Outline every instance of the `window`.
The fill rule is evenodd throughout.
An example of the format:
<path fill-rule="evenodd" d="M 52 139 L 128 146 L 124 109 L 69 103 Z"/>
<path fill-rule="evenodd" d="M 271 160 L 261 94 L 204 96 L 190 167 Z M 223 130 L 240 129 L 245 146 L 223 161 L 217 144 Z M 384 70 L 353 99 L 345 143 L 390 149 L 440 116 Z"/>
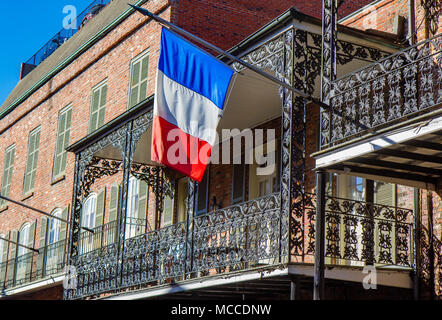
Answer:
<path fill-rule="evenodd" d="M 30 251 L 22 246 L 18 246 L 17 253 L 17 279 L 20 280 L 24 278 L 25 277 L 27 265 L 29 258 L 27 255 Z M 29 245 L 30 227 L 30 224 L 25 224 L 19 232 L 18 243 L 22 245 L 27 246 Z"/>
<path fill-rule="evenodd" d="M 13 171 L 13 166 L 15 155 L 15 145 L 12 145 L 6 149 L 5 156 L 3 174 L 1 189 L 1 194 L 6 197 L 9 197 L 11 184 L 11 180 Z M 0 208 L 4 207 L 6 205 L 6 201 L 2 200 L 0 200 Z"/>
<path fill-rule="evenodd" d="M 59 117 L 57 138 L 53 172 L 53 177 L 57 178 L 65 173 L 66 165 L 67 154 L 66 149 L 69 144 L 71 124 L 72 114 L 72 107 L 68 105 L 68 107 L 60 111 Z"/>
<path fill-rule="evenodd" d="M 128 196 L 128 202 L 126 216 L 126 239 L 134 237 L 136 235 L 137 223 L 137 217 L 139 202 L 139 182 L 135 177 L 131 177 L 129 181 Z"/>
<path fill-rule="evenodd" d="M 188 179 L 186 176 L 185 178 L 181 178 L 178 182 L 177 193 L 177 223 L 181 222 L 186 221 L 187 217 L 187 203 L 188 183 Z"/>
<path fill-rule="evenodd" d="M 50 272 L 51 269 L 56 268 L 58 256 L 58 252 L 57 243 L 59 242 L 60 238 L 61 221 L 57 219 L 53 218 L 48 221 L 48 228 L 46 241 L 47 251 L 46 262 L 47 260 L 46 267 L 46 272 Z M 56 209 L 52 214 L 53 217 L 61 218 L 62 214 L 61 209 Z"/>
<path fill-rule="evenodd" d="M 132 61 L 131 66 L 130 90 L 129 99 L 129 108 L 133 107 L 145 99 L 146 99 L 147 95 L 148 75 L 149 53 L 145 52 L 139 57 Z"/>
<path fill-rule="evenodd" d="M 38 158 L 40 139 L 40 134 L 42 128 L 38 127 L 30 133 L 28 145 L 28 153 L 26 169 L 24 181 L 24 190 L 23 192 L 25 196 L 33 192 L 34 188 L 36 174 Z"/>
<path fill-rule="evenodd" d="M 86 228 L 93 229 L 95 228 L 95 221 L 97 197 L 94 193 L 88 197 L 83 206 L 82 217 L 82 226 Z M 93 244 L 94 236 L 90 233 L 86 231 L 83 231 L 81 237 L 81 252 L 83 253 L 90 252 L 93 248 Z"/>
<path fill-rule="evenodd" d="M 105 114 L 107 94 L 107 81 L 104 81 L 97 86 L 92 90 L 91 107 L 90 113 L 89 132 L 90 133 L 96 130 L 104 125 L 105 119 Z"/>

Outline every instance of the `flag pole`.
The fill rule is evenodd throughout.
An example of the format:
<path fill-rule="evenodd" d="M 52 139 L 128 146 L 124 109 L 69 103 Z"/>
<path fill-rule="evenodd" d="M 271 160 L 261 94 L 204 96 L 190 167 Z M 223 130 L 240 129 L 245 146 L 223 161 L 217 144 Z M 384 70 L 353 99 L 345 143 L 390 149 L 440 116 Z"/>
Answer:
<path fill-rule="evenodd" d="M 65 223 L 68 223 L 68 221 L 64 219 L 54 216 L 51 214 L 49 214 L 39 209 L 29 206 L 25 204 L 11 199 L 0 194 L 0 199 L 2 199 L 8 202 L 10 202 L 23 207 L 42 214 Z M 94 230 L 84 227 L 79 227 L 82 229 L 93 234 L 94 232 Z"/>
<path fill-rule="evenodd" d="M 317 102 L 316 99 L 288 84 L 265 72 L 254 66 L 235 56 L 204 40 L 194 35 L 164 19 L 143 8 L 129 4 L 133 8 L 144 15 L 149 17 L 179 34 L 183 36 L 187 37 L 204 46 L 215 51 L 220 54 L 225 56 L 232 60 L 237 62 L 247 68 L 270 80 L 287 89 L 290 90 L 304 98 Z"/>

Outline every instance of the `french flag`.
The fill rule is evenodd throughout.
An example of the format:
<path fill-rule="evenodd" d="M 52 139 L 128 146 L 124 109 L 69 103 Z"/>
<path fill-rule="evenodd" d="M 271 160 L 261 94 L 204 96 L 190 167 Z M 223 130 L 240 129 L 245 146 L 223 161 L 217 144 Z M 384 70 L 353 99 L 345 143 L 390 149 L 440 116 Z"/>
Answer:
<path fill-rule="evenodd" d="M 157 74 L 157 83 L 154 104 L 154 112 L 151 159 L 155 162 L 165 165 L 189 177 L 194 181 L 201 182 L 208 164 L 216 138 L 216 130 L 222 116 L 227 96 L 234 72 L 231 68 L 199 48 L 163 27 L 161 42 L 161 49 Z"/>

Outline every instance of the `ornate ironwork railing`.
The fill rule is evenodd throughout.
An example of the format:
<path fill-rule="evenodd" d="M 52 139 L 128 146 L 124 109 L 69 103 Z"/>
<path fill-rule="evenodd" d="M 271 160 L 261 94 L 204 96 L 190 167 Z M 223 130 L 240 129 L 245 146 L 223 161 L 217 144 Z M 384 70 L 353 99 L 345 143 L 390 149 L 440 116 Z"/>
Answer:
<path fill-rule="evenodd" d="M 192 271 L 207 275 L 214 271 L 218 273 L 259 266 L 277 264 L 281 258 L 281 224 L 280 197 L 278 193 L 272 195 L 211 213 L 196 217 L 194 223 Z"/>
<path fill-rule="evenodd" d="M 19 286 L 25 285 L 32 282 L 44 279 L 51 276 L 58 275 L 63 273 L 66 261 L 66 240 L 63 240 L 39 249 L 39 253 L 33 252 L 28 253 L 9 260 L 0 264 L 0 290 L 4 291 Z"/>
<path fill-rule="evenodd" d="M 431 264 L 431 259 L 430 234 L 429 230 L 423 226 L 421 230 L 420 237 L 420 266 L 419 273 L 420 279 L 422 279 L 424 283 L 430 290 L 434 290 L 434 293 L 442 299 L 442 241 L 434 235 L 432 241 L 433 246 L 434 260 Z"/>
<path fill-rule="evenodd" d="M 124 240 L 124 248 L 117 248 L 116 242 L 82 254 L 74 261 L 78 277 L 77 290 L 68 290 L 68 299 L 84 298 L 111 291 L 157 285 L 180 280 L 191 277 L 198 277 L 221 273 L 225 273 L 279 263 L 281 258 L 281 223 L 280 194 L 273 194 L 268 196 L 196 217 L 191 221 L 186 221 Z M 123 250 L 121 265 L 118 261 L 119 249 Z"/>
<path fill-rule="evenodd" d="M 325 236 L 326 244 L 325 254 L 329 264 L 358 265 L 368 264 L 404 267 L 413 267 L 414 253 L 413 238 L 414 234 L 413 225 L 413 210 L 360 201 L 326 196 Z M 314 196 L 310 205 L 315 205 Z M 314 208 L 307 208 L 313 211 Z"/>
<path fill-rule="evenodd" d="M 332 83 L 331 102 L 332 110 L 323 112 L 321 124 L 321 145 L 323 149 L 339 144 L 368 131 L 377 130 L 400 121 L 408 117 L 414 117 L 429 110 L 442 102 L 442 85 L 440 79 L 442 75 L 442 33 L 432 38 L 415 45 L 338 79 Z"/>

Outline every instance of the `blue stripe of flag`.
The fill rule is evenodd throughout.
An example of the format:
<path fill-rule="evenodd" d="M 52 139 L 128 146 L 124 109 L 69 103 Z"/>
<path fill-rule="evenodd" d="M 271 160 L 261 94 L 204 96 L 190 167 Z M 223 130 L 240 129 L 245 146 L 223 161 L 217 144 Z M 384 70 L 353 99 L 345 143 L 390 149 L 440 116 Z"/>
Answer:
<path fill-rule="evenodd" d="M 223 109 L 230 82 L 234 73 L 232 69 L 219 61 L 215 58 L 167 29 L 163 28 L 162 33 L 160 58 L 158 67 L 166 76 L 193 91 L 204 96 L 210 100 L 221 109 Z"/>

